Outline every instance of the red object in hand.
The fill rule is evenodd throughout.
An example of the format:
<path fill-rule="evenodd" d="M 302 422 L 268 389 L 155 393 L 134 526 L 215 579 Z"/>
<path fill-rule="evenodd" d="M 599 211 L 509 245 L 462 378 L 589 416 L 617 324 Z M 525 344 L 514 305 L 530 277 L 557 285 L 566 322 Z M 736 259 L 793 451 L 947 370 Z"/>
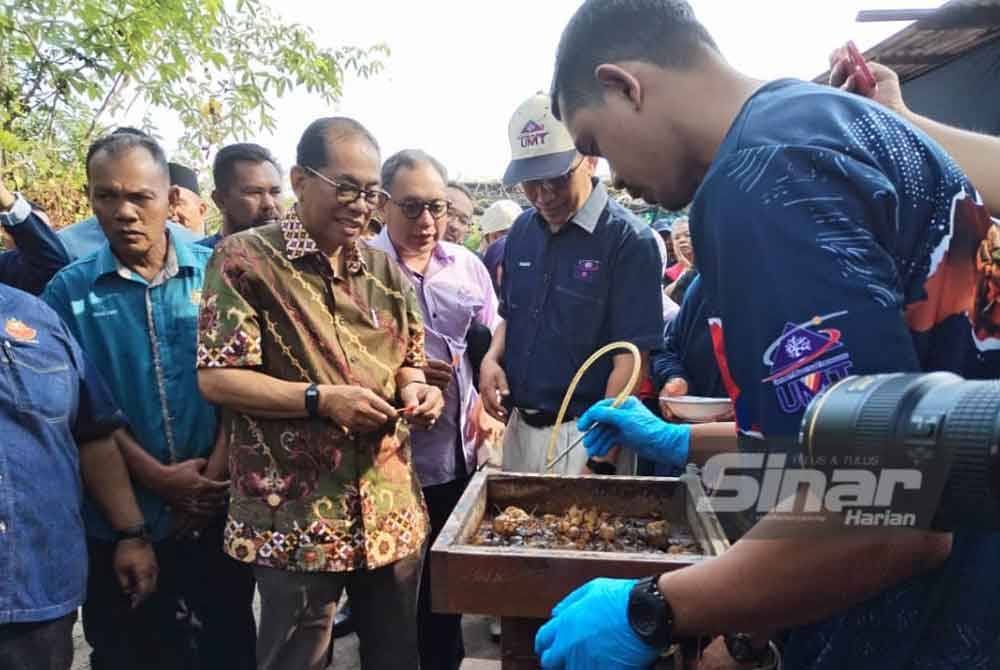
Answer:
<path fill-rule="evenodd" d="M 851 71 L 855 78 L 855 86 L 857 93 L 865 97 L 872 97 L 877 89 L 877 82 L 861 53 L 853 41 L 848 41 L 845 47 L 847 53 Z"/>

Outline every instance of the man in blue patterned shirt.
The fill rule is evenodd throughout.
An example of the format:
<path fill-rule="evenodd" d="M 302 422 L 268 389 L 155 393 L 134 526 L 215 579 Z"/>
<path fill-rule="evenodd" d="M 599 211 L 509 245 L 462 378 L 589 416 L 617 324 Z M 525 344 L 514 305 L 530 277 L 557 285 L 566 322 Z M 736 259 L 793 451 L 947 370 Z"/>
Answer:
<path fill-rule="evenodd" d="M 756 81 L 731 68 L 684 0 L 588 0 L 570 23 L 560 45 L 552 96 L 581 153 L 606 156 L 630 190 L 673 209 L 691 202 L 692 235 L 704 290 L 712 309 L 708 321 L 722 379 L 735 406 L 740 449 L 797 455 L 796 437 L 806 405 L 824 388 L 850 374 L 946 370 L 972 377 L 994 376 L 1000 332 L 978 302 L 984 277 L 977 265 L 977 250 L 996 234 L 991 219 L 973 185 L 942 148 L 912 124 L 859 96 L 794 80 Z M 720 631 L 751 634 L 750 642 L 784 636 L 786 668 L 990 668 L 1000 625 L 1000 535 L 974 532 L 943 533 L 920 529 L 847 530 L 836 524 L 808 537 L 796 536 L 769 513 L 721 559 L 660 576 L 648 589 L 672 612 L 667 639 Z M 643 597 L 630 581 L 604 580 L 589 585 L 566 601 L 536 639 L 544 668 L 638 667 L 649 663 L 657 653 L 626 619 L 627 604 Z M 630 443 L 640 433 L 666 463 L 702 457 L 711 428 L 670 426 L 631 407 L 621 410 L 598 408 L 581 422 L 600 416 L 606 440 Z M 729 644 L 729 650 L 743 657 L 747 645 Z"/>

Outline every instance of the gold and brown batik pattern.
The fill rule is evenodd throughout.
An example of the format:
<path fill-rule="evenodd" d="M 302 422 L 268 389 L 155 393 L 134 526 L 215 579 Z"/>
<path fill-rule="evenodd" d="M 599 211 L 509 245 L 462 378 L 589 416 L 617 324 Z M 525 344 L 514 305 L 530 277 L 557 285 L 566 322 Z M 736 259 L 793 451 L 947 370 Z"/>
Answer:
<path fill-rule="evenodd" d="M 200 315 L 198 365 L 203 368 L 247 367 L 286 381 L 364 386 L 395 405 L 397 370 L 424 365 L 423 329 L 414 292 L 394 263 L 382 253 L 359 245 L 347 250 L 346 275 L 340 276 L 294 215 L 282 223 L 257 228 L 226 238 L 219 246 L 206 274 Z M 381 433 L 355 436 L 328 420 L 268 419 L 228 411 L 232 495 L 225 537 L 225 552 L 240 561 L 295 571 L 342 571 L 379 568 L 419 551 L 427 534 L 426 510 L 412 464 L 408 428 L 402 421 L 386 427 Z"/>

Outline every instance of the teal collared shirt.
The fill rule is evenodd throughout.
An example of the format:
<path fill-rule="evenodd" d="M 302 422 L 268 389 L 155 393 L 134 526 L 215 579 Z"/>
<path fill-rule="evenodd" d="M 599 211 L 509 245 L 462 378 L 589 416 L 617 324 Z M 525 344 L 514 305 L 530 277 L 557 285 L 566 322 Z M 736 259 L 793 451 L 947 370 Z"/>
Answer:
<path fill-rule="evenodd" d="M 195 364 L 200 296 L 206 266 L 213 251 L 194 244 L 180 242 L 170 239 L 167 262 L 159 275 L 149 282 L 119 263 L 107 242 L 97 253 L 68 265 L 54 277 L 41 296 L 60 316 L 104 378 L 118 404 L 127 416 L 131 433 L 147 452 L 165 465 L 210 455 L 214 442 L 217 419 L 215 409 L 199 393 Z M 164 501 L 136 483 L 137 499 L 156 540 L 168 536 L 172 516 Z M 111 539 L 111 530 L 102 516 L 88 500 L 83 511 L 88 535 L 101 539 Z"/>

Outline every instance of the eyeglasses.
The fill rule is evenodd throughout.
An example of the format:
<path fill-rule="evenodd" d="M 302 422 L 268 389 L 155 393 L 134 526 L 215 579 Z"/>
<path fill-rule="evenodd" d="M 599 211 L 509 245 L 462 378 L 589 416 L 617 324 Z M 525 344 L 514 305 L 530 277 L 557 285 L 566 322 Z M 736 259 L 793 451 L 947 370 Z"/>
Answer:
<path fill-rule="evenodd" d="M 451 204 L 445 200 L 438 199 L 429 201 L 415 200 L 406 200 L 399 202 L 392 201 L 402 212 L 407 219 L 418 220 L 426 210 L 434 220 L 438 220 L 447 214 L 451 208 Z"/>
<path fill-rule="evenodd" d="M 351 205 L 363 196 L 366 204 L 376 208 L 383 207 L 390 198 L 388 193 L 380 189 L 364 189 L 355 184 L 337 181 L 330 178 L 309 167 L 305 167 L 305 169 L 335 189 L 337 202 L 342 205 Z"/>
<path fill-rule="evenodd" d="M 583 158 L 573 167 L 566 173 L 560 176 L 547 179 L 529 180 L 522 183 L 522 191 L 535 190 L 539 190 L 546 188 L 552 192 L 561 191 L 567 187 L 572 176 L 584 163 L 587 159 Z"/>
<path fill-rule="evenodd" d="M 449 221 L 456 222 L 462 225 L 467 227 L 471 225 L 472 218 L 456 210 L 452 209 L 449 213 Z"/>

